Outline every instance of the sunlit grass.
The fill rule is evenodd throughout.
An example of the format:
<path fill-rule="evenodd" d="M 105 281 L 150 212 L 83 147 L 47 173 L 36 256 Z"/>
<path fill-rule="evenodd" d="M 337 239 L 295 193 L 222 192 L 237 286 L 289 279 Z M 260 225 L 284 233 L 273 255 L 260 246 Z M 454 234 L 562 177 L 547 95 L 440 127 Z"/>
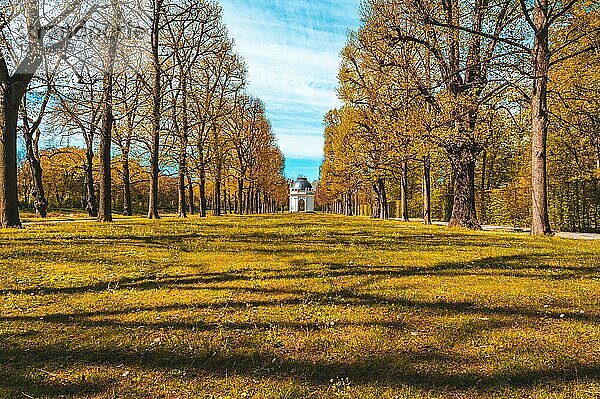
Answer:
<path fill-rule="evenodd" d="M 238 217 L 160 221 L 120 220 L 111 225 L 83 223 L 31 226 L 22 231 L 0 231 L 0 397 L 153 398 L 302 398 L 306 397 L 387 398 L 586 398 L 600 395 L 600 247 L 597 243 L 511 234 L 450 231 L 444 228 L 320 215 L 282 216 Z"/>

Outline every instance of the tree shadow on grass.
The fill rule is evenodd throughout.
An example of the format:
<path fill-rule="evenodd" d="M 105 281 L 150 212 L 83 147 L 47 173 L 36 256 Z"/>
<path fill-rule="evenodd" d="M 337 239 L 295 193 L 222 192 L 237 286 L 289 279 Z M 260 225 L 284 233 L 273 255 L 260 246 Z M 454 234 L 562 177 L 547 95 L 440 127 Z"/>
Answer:
<path fill-rule="evenodd" d="M 440 263 L 434 266 L 419 268 L 338 264 L 334 263 L 315 265 L 300 262 L 289 269 L 252 270 L 122 279 L 110 289 L 185 289 L 241 292 L 257 295 L 260 299 L 244 300 L 222 300 L 212 303 L 171 304 L 55 314 L 0 316 L 1 323 L 34 323 L 47 332 L 63 326 L 81 329 L 95 328 L 115 334 L 125 334 L 133 328 L 143 328 L 147 331 L 186 330 L 198 333 L 220 330 L 234 335 L 241 331 L 260 333 L 273 327 L 294 332 L 323 330 L 329 327 L 315 322 L 253 322 L 207 323 L 193 320 L 194 311 L 208 310 L 337 305 L 350 309 L 355 307 L 404 311 L 431 316 L 448 315 L 486 316 L 492 319 L 457 339 L 463 341 L 482 331 L 511 328 L 517 318 L 526 319 L 534 325 L 540 319 L 570 319 L 582 322 L 600 323 L 598 314 L 565 314 L 523 306 L 487 306 L 471 301 L 419 300 L 403 297 L 366 292 L 358 285 L 350 289 L 338 289 L 316 292 L 305 289 L 279 287 L 239 286 L 235 283 L 281 279 L 295 280 L 328 277 L 376 277 L 380 279 L 429 275 L 461 275 L 509 273 L 508 277 L 531 278 L 529 271 L 538 271 L 533 278 L 547 278 L 541 271 L 585 278 L 598 273 L 598 267 L 552 266 L 548 258 L 531 255 L 513 255 L 486 258 L 471 262 Z M 66 383 L 33 380 L 30 376 L 31 370 L 50 366 L 67 370 L 75 366 L 106 366 L 116 369 L 118 365 L 166 373 L 182 369 L 189 371 L 188 376 L 222 376 L 234 374 L 259 378 L 292 378 L 309 385 L 322 385 L 333 379 L 348 378 L 354 382 L 390 387 L 411 386 L 437 392 L 476 390 L 489 393 L 502 388 L 530 388 L 539 383 L 558 384 L 600 378 L 600 365 L 574 363 L 541 369 L 523 366 L 509 371 L 473 371 L 479 359 L 460 357 L 441 348 L 426 347 L 416 350 L 399 352 L 393 356 L 367 352 L 363 359 L 308 360 L 301 354 L 296 357 L 275 351 L 265 352 L 255 348 L 240 348 L 224 353 L 212 351 L 205 353 L 194 352 L 184 346 L 171 351 L 164 348 L 149 347 L 142 351 L 125 347 L 102 348 L 82 346 L 74 349 L 70 343 L 32 345 L 24 346 L 23 342 L 39 341 L 39 334 L 35 336 L 7 337 L 0 345 L 0 376 L 10 391 L 19 394 L 26 387 L 33 387 L 33 396 L 58 397 L 70 395 L 84 397 L 107 391 L 115 381 Z M 190 311 L 192 316 L 186 320 L 138 321 L 119 320 L 121 317 L 141 312 L 160 313 L 172 311 Z M 402 322 L 374 319 L 355 323 L 339 321 L 334 328 L 375 327 L 397 331 L 414 328 Z M 107 282 L 89 286 L 41 289 L 30 293 L 41 294 L 49 292 L 69 294 L 108 289 Z"/>
<path fill-rule="evenodd" d="M 18 347 L 0 348 L 0 362 L 8 364 L 13 376 L 4 381 L 16 393 L 26 386 L 45 397 L 55 397 L 66 394 L 85 395 L 90 392 L 98 393 L 110 387 L 106 385 L 91 385 L 84 383 L 69 386 L 41 384 L 26 377 L 27 371 L 32 368 L 42 368 L 51 363 L 54 368 L 65 369 L 78 365 L 133 368 L 134 374 L 137 370 L 167 373 L 172 370 L 186 370 L 187 378 L 212 376 L 221 377 L 236 375 L 247 376 L 259 379 L 263 377 L 277 378 L 291 378 L 311 386 L 328 384 L 330 380 L 347 378 L 354 384 L 376 384 L 381 387 L 393 388 L 411 386 L 439 393 L 461 391 L 493 392 L 501 388 L 530 388 L 542 383 L 554 386 L 574 381 L 597 380 L 600 376 L 600 364 L 573 364 L 544 369 L 521 369 L 512 371 L 480 372 L 466 367 L 474 360 L 430 349 L 426 351 L 403 351 L 393 356 L 369 356 L 348 361 L 302 360 L 282 356 L 276 353 L 255 352 L 251 354 L 244 350 L 224 352 L 199 353 L 189 352 L 179 353 L 156 347 L 141 352 L 125 348 L 67 348 L 60 346 L 46 345 L 40 347 L 23 349 Z"/>
<path fill-rule="evenodd" d="M 423 301 L 401 297 L 374 294 L 360 290 L 360 282 L 356 284 L 357 289 L 344 289 L 322 292 L 316 292 L 306 289 L 256 287 L 247 287 L 234 284 L 245 282 L 267 282 L 271 280 L 305 280 L 329 277 L 359 277 L 380 279 L 419 276 L 501 275 L 518 278 L 542 278 L 559 279 L 593 277 L 599 273 L 600 267 L 553 266 L 546 264 L 550 256 L 511 255 L 485 258 L 471 262 L 461 262 L 443 263 L 430 267 L 359 266 L 333 263 L 313 266 L 298 261 L 291 269 L 270 269 L 204 273 L 175 276 L 152 276 L 120 279 L 115 282 L 104 282 L 74 287 L 47 287 L 19 290 L 1 290 L 0 294 L 32 294 L 36 295 L 55 294 L 73 294 L 109 290 L 154 290 L 164 288 L 181 290 L 228 291 L 260 295 L 261 299 L 239 301 L 231 300 L 203 303 L 181 304 L 174 303 L 154 306 L 103 310 L 88 312 L 63 313 L 29 316 L 0 316 L 0 321 L 6 322 L 21 321 L 41 321 L 48 323 L 84 323 L 89 326 L 99 326 L 109 321 L 91 320 L 100 317 L 107 317 L 144 312 L 160 312 L 184 310 L 221 309 L 241 309 L 249 307 L 267 307 L 309 305 L 392 306 L 436 313 L 440 312 L 456 314 L 484 316 L 523 317 L 533 319 L 568 319 L 594 323 L 600 322 L 600 316 L 589 313 L 564 313 L 547 309 L 539 309 L 523 306 L 487 306 L 469 301 Z M 195 323 L 187 323 L 179 328 L 191 328 Z M 542 270 L 552 274 L 533 273 Z M 274 295 L 286 297 L 269 298 Z M 215 326 L 204 326 L 206 330 Z"/>
<path fill-rule="evenodd" d="M 268 230 L 263 229 L 260 225 L 250 229 L 240 230 L 231 230 L 236 224 L 214 224 L 219 229 L 216 233 L 211 229 L 169 232 L 162 230 L 160 235 L 146 235 L 139 233 L 108 235 L 91 231 L 84 237 L 73 237 L 68 239 L 70 246 L 109 245 L 117 244 L 133 247 L 174 249 L 179 248 L 185 249 L 187 244 L 201 242 L 205 244 L 226 242 L 230 245 L 243 244 L 245 250 L 269 253 L 286 254 L 297 253 L 298 248 L 313 247 L 324 253 L 330 252 L 332 247 L 356 245 L 369 250 L 381 250 L 398 251 L 413 250 L 416 246 L 422 251 L 439 251 L 441 247 L 467 247 L 488 248 L 522 241 L 521 237 L 504 236 L 494 237 L 498 240 L 482 239 L 481 234 L 459 234 L 443 232 L 430 233 L 421 233 L 413 231 L 401 231 L 401 234 L 395 234 L 393 229 L 377 234 L 365 230 L 355 231 L 337 231 L 334 224 L 319 223 L 318 227 L 331 229 L 326 235 L 315 236 L 315 230 L 298 228 L 294 231 L 277 227 L 289 227 L 289 221 L 280 225 L 270 226 Z M 58 246 L 63 248 L 66 240 L 60 237 L 38 240 L 26 237 L 15 237 L 0 243 L 14 246 L 15 242 L 21 241 L 51 247 Z M 194 249 L 198 251 L 211 250 L 210 245 Z M 45 252 L 40 252 L 38 256 L 43 257 Z M 307 223 L 305 227 L 316 227 Z M 275 246 L 275 248 L 263 248 L 266 246 Z"/>
<path fill-rule="evenodd" d="M 340 289 L 323 292 L 313 292 L 300 289 L 249 287 L 226 286 L 221 287 L 199 287 L 194 289 L 221 290 L 245 292 L 261 295 L 262 299 L 234 300 L 222 300 L 215 302 L 185 303 L 174 303 L 162 305 L 146 306 L 137 306 L 121 309 L 96 310 L 87 312 L 59 313 L 40 315 L 29 315 L 0 316 L 0 322 L 29 321 L 41 321 L 45 323 L 78 323 L 89 319 L 132 314 L 143 312 L 194 311 L 205 309 L 243 309 L 261 307 L 274 307 L 306 305 L 311 306 L 337 305 L 344 306 L 394 307 L 423 312 L 494 317 L 500 316 L 507 317 L 520 317 L 532 319 L 563 319 L 594 323 L 600 322 L 600 316 L 589 313 L 563 313 L 546 309 L 542 310 L 524 306 L 488 306 L 471 301 L 451 301 L 441 300 L 429 301 L 359 292 L 349 289 Z M 288 298 L 271 297 L 284 295 Z"/>
<path fill-rule="evenodd" d="M 0 290 L 0 295 L 16 294 L 37 295 L 76 294 L 90 292 L 99 292 L 113 290 L 127 290 L 131 289 L 146 290 L 155 289 L 177 285 L 197 285 L 226 282 L 239 280 L 240 276 L 234 273 L 224 272 L 205 272 L 207 273 L 170 276 L 161 276 L 151 275 L 139 277 L 125 277 L 115 280 L 109 280 L 81 286 L 59 287 L 41 287 L 18 289 L 6 289 Z"/>
<path fill-rule="evenodd" d="M 65 381 L 54 375 L 49 378 L 39 379 L 32 377 L 32 373 L 40 372 L 48 377 L 51 373 L 42 371 L 43 363 L 36 360 L 34 360 L 27 365 L 13 363 L 15 358 L 20 353 L 16 352 L 5 352 L 0 349 L 0 394 L 5 390 L 9 390 L 10 398 L 25 397 L 63 398 L 66 397 L 80 397 L 85 398 L 97 395 L 108 391 L 117 381 L 113 378 L 104 378 L 100 380 L 89 381 L 79 376 L 75 381 Z M 13 356 L 8 358 L 4 356 Z"/>
<path fill-rule="evenodd" d="M 140 277 L 127 277 L 80 286 L 64 287 L 42 287 L 18 289 L 0 289 L 0 295 L 15 294 L 39 295 L 72 294 L 110 290 L 148 290 L 168 287 L 179 289 L 206 289 L 204 285 L 234 282 L 334 278 L 353 277 L 365 277 L 402 278 L 420 276 L 467 276 L 476 275 L 499 276 L 516 278 L 562 280 L 578 278 L 600 278 L 600 266 L 571 266 L 567 264 L 557 266 L 551 265 L 550 261 L 558 261 L 557 256 L 550 254 L 521 254 L 480 258 L 474 261 L 456 262 L 442 262 L 433 266 L 417 267 L 368 265 L 341 263 L 320 263 L 316 264 L 304 259 L 289 259 L 289 268 L 275 269 L 271 268 L 257 269 L 247 269 L 236 271 L 211 272 L 181 275 L 166 275 L 162 276 L 152 275 Z"/>

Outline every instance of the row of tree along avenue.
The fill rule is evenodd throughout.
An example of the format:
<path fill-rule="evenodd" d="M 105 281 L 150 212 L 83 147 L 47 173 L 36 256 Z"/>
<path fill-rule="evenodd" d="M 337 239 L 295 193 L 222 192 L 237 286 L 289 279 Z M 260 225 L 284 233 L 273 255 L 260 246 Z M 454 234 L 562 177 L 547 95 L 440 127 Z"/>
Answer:
<path fill-rule="evenodd" d="M 233 50 L 233 44 L 223 23 L 221 7 L 214 0 L 144 0 L 133 2 L 118 0 L 74 0 L 70 1 L 8 0 L 0 3 L 0 125 L 2 132 L 0 143 L 0 226 L 20 227 L 19 206 L 32 207 L 41 218 L 47 215 L 49 206 L 83 206 L 91 216 L 101 221 L 112 221 L 113 206 L 127 215 L 144 207 L 149 218 L 159 218 L 159 207 L 174 208 L 181 218 L 194 211 L 205 217 L 209 206 L 217 216 L 225 212 L 245 213 L 275 211 L 285 203 L 287 183 L 283 177 L 284 159 L 276 143 L 262 102 L 246 92 L 247 71 L 244 62 Z"/>
<path fill-rule="evenodd" d="M 362 25 L 358 31 L 350 34 L 342 56 L 339 93 L 343 106 L 328 113 L 325 119 L 325 160 L 321 169 L 318 199 L 329 211 L 350 214 L 367 214 L 381 218 L 396 216 L 405 220 L 421 214 L 429 224 L 432 217 L 449 220 L 449 225 L 480 229 L 481 223 L 530 224 L 533 234 L 551 234 L 551 222 L 561 228 L 598 231 L 600 202 L 598 175 L 600 168 L 600 8 L 598 1 L 574 0 L 468 0 L 368 0 L 361 9 Z"/>

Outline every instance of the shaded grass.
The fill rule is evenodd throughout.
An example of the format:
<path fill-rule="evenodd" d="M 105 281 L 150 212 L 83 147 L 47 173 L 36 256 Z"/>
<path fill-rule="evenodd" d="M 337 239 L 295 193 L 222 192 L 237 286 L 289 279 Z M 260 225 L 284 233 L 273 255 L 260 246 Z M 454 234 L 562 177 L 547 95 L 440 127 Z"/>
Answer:
<path fill-rule="evenodd" d="M 121 219 L 113 225 L 75 224 L 32 226 L 23 231 L 0 231 L 0 397 L 147 398 L 302 398 L 306 397 L 391 398 L 523 398 L 585 398 L 600 395 L 600 256 L 598 243 L 498 233 L 482 233 L 324 215 L 272 216 L 150 221 Z"/>

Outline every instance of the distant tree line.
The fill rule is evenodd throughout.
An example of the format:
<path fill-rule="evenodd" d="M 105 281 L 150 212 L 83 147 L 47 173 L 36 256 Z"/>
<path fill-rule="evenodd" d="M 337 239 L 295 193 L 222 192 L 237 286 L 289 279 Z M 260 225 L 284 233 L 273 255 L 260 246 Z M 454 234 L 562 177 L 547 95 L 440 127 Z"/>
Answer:
<path fill-rule="evenodd" d="M 277 211 L 286 201 L 287 184 L 283 176 L 284 158 L 277 145 L 262 102 L 246 92 L 247 73 L 244 61 L 234 51 L 217 2 L 212 0 L 144 0 L 140 2 L 74 0 L 70 1 L 11 0 L 0 5 L 0 93 L 3 105 L 0 109 L 0 226 L 20 227 L 19 207 L 32 207 L 40 217 L 46 217 L 49 207 L 81 207 L 100 221 L 111 221 L 115 206 L 127 216 L 144 205 L 148 218 L 160 218 L 159 209 L 173 209 L 181 218 L 195 212 L 204 217 L 210 207 L 216 216 L 227 212 L 248 213 Z"/>
<path fill-rule="evenodd" d="M 594 1 L 502 0 L 498 2 L 441 0 L 367 0 L 361 9 L 362 27 L 350 35 L 342 55 L 339 94 L 344 106 L 329 112 L 325 118 L 325 159 L 322 165 L 317 200 L 326 210 L 347 214 L 367 214 L 379 218 L 397 217 L 405 220 L 420 215 L 428 225 L 433 218 L 449 221 L 449 225 L 480 229 L 482 223 L 531 224 L 533 234 L 551 234 L 551 222 L 563 228 L 574 211 L 570 204 L 588 208 L 577 214 L 597 215 L 600 202 L 595 190 L 574 190 L 575 185 L 593 188 L 600 169 L 600 6 Z"/>

